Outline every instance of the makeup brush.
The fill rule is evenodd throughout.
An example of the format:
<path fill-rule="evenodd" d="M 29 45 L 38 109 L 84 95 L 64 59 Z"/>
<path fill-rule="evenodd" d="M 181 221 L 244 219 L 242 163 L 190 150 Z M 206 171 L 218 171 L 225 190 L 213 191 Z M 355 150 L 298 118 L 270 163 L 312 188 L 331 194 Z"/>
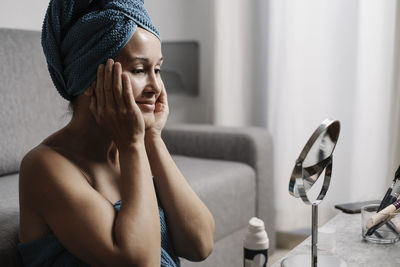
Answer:
<path fill-rule="evenodd" d="M 399 195 L 400 191 L 400 166 L 399 166 L 395 173 L 394 178 L 391 185 L 388 189 L 382 201 L 381 202 L 377 212 L 378 213 L 396 201 Z M 383 223 L 379 224 L 373 224 L 376 225 L 371 228 L 369 228 L 366 234 L 368 236 L 374 233 L 374 231 L 380 227 Z"/>
<path fill-rule="evenodd" d="M 399 166 L 395 173 L 395 175 L 391 185 L 388 189 L 382 201 L 381 202 L 379 207 L 377 211 L 378 212 L 385 208 L 387 206 L 395 202 L 399 194 L 400 190 L 400 166 Z"/>
<path fill-rule="evenodd" d="M 383 223 L 388 220 L 395 215 L 396 215 L 396 213 L 400 211 L 400 199 L 391 204 L 379 212 L 375 214 L 370 218 L 368 220 L 366 224 L 366 228 L 368 229 L 372 229 L 372 227 L 376 226 L 379 224 Z M 368 231 L 367 234 L 368 236 Z"/>

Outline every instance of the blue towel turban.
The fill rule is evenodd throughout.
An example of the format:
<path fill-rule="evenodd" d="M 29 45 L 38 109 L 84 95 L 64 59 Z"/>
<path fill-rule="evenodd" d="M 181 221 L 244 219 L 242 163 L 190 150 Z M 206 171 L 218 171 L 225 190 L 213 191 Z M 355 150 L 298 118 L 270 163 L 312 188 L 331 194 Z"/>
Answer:
<path fill-rule="evenodd" d="M 96 78 L 98 64 L 104 63 L 108 58 L 114 58 L 130 39 L 138 26 L 142 27 L 155 35 L 161 40 L 158 31 L 153 25 L 149 16 L 144 7 L 144 0 L 51 0 L 44 19 L 42 31 L 42 44 L 44 53 L 46 57 L 49 71 L 54 84 L 61 96 L 69 100 L 85 91 Z"/>

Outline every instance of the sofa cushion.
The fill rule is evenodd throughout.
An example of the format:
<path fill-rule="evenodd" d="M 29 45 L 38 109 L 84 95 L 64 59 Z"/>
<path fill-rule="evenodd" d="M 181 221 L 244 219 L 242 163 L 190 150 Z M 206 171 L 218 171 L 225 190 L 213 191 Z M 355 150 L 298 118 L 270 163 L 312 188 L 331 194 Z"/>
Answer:
<path fill-rule="evenodd" d="M 18 211 L 19 209 L 19 204 L 18 183 L 18 175 L 16 172 L 15 174 L 3 176 L 0 176 L 0 212 L 2 212 L 6 210 L 14 211 Z"/>
<path fill-rule="evenodd" d="M 199 196 L 212 213 L 214 217 L 216 225 L 215 239 L 216 241 L 246 226 L 250 218 L 255 215 L 256 189 L 255 172 L 251 167 L 243 163 L 229 161 L 204 159 L 177 155 L 173 155 L 173 159 L 193 189 Z"/>
<path fill-rule="evenodd" d="M 0 177 L 0 242 L 0 266 L 19 266 L 20 264 L 18 255 L 15 247 L 17 240 L 17 234 L 19 222 L 19 212 L 18 189 L 18 174 L 13 174 L 15 175 L 11 175 Z"/>
<path fill-rule="evenodd" d="M 216 227 L 215 240 L 218 240 L 246 226 L 249 218 L 255 215 L 255 174 L 253 169 L 246 164 L 220 160 L 213 160 L 197 158 L 193 158 L 185 156 L 173 155 L 173 159 L 194 190 L 204 202 L 213 215 L 216 223 Z M 0 248 L 2 255 L 6 248 L 10 247 L 15 241 L 19 217 L 18 214 L 19 205 L 18 200 L 18 174 L 0 177 L 0 193 L 1 197 L 0 202 L 0 240 L 9 240 L 6 242 L 0 242 Z"/>

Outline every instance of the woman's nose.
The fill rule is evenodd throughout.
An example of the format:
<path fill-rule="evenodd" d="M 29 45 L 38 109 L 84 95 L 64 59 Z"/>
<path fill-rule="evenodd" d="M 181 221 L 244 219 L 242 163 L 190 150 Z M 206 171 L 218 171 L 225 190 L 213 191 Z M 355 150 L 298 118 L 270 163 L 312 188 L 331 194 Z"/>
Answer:
<path fill-rule="evenodd" d="M 160 74 L 152 73 L 153 74 L 149 74 L 148 78 L 147 87 L 146 85 L 145 91 L 150 92 L 148 91 L 153 91 L 156 95 L 160 94 L 160 93 L 162 89 L 162 82 L 160 77 L 158 77 L 156 76 Z"/>

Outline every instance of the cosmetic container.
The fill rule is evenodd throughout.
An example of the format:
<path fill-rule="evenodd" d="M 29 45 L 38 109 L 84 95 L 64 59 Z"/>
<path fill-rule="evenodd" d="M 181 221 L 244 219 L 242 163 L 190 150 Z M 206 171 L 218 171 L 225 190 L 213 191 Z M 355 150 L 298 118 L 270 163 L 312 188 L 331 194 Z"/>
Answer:
<path fill-rule="evenodd" d="M 252 217 L 249 221 L 247 232 L 244 241 L 244 260 L 243 267 L 267 267 L 268 255 L 269 241 L 268 236 L 265 230 L 264 222 L 256 217 Z"/>
<path fill-rule="evenodd" d="M 397 218 L 398 214 L 392 213 L 394 214 L 387 214 L 389 220 L 378 228 L 370 235 L 367 234 L 368 230 L 367 225 L 371 217 L 376 216 L 379 205 L 371 204 L 373 205 L 368 205 L 361 208 L 361 225 L 362 235 L 363 239 L 367 241 L 372 243 L 383 244 L 392 244 L 398 242 L 400 239 L 400 234 L 398 231 L 396 225 L 392 221 Z"/>

